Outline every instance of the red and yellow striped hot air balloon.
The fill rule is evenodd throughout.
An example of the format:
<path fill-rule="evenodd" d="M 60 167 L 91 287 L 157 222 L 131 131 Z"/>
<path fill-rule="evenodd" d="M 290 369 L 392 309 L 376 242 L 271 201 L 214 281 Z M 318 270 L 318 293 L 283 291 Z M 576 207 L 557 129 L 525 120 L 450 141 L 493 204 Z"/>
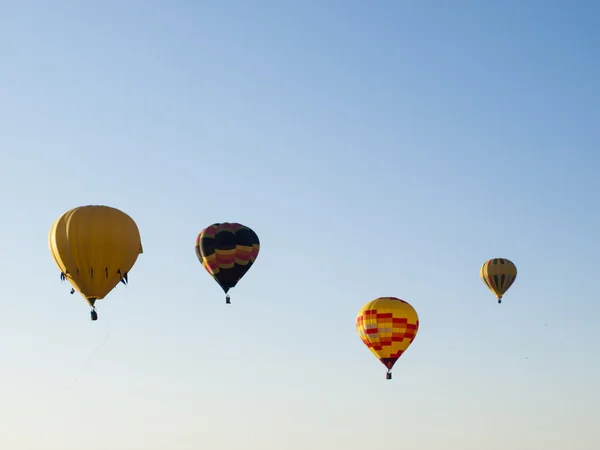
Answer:
<path fill-rule="evenodd" d="M 498 300 L 500 304 L 503 296 L 512 285 L 516 279 L 517 275 L 517 269 L 514 263 L 507 259 L 503 258 L 494 258 L 484 262 L 480 269 L 480 277 L 486 285 L 496 296 Z"/>
<path fill-rule="evenodd" d="M 385 366 L 388 370 L 386 375 L 387 379 L 392 379 L 391 370 L 393 366 L 415 339 L 419 326 L 419 319 L 416 311 L 408 302 L 394 297 L 380 297 L 365 304 L 359 312 L 356 321 L 356 327 L 362 341 L 369 349 Z"/>
<path fill-rule="evenodd" d="M 210 225 L 200 232 L 196 240 L 195 250 L 198 258 L 204 267 L 226 293 L 226 303 L 230 304 L 229 290 L 234 287 L 253 265 L 258 255 L 260 248 L 260 243 L 257 234 L 250 228 L 242 224 L 223 222 Z"/>

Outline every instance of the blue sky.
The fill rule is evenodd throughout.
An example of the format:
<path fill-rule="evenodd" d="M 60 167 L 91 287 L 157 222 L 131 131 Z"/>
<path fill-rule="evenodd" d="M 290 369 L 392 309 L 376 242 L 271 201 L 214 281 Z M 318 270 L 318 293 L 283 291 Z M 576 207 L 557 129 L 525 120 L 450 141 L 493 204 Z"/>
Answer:
<path fill-rule="evenodd" d="M 363 449 L 374 446 L 454 450 L 589 450 L 600 446 L 596 415 L 600 380 L 597 277 L 600 119 L 600 3 L 589 1 L 420 2 L 302 1 L 47 2 L 3 1 L 0 16 L 0 220 L 2 224 L 0 347 L 1 447 L 16 450 L 196 449 L 227 450 Z M 105 204 L 122 209 L 138 222 L 144 247 L 126 286 L 120 286 L 98 304 L 99 322 L 90 323 L 87 302 L 69 294 L 48 251 L 47 237 L 51 224 L 63 211 L 84 204 Z M 218 221 L 236 221 L 251 226 L 261 238 L 261 252 L 254 267 L 232 292 L 232 306 L 225 306 L 223 293 L 195 258 L 194 241 L 201 228 Z M 361 305 L 378 296 L 398 296 L 414 305 L 422 324 L 414 343 L 395 366 L 393 381 L 385 381 L 385 369 L 360 341 L 353 324 Z M 480 264 L 492 257 L 509 257 L 519 268 L 519 276 L 500 306 L 478 277 Z"/>

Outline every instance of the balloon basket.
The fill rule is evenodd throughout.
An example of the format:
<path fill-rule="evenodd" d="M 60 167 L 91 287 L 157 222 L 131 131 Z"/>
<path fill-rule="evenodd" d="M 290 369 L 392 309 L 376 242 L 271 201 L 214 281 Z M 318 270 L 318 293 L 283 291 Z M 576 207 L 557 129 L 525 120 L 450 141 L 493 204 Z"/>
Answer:
<path fill-rule="evenodd" d="M 386 375 L 386 379 L 389 380 L 393 379 L 392 378 L 392 373 L 390 372 L 389 371 Z"/>

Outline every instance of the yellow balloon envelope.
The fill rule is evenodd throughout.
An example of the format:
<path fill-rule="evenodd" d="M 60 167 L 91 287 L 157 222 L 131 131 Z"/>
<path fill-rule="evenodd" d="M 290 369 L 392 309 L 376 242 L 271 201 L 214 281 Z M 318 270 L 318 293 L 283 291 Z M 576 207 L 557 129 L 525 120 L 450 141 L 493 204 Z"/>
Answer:
<path fill-rule="evenodd" d="M 391 370 L 395 363 L 415 339 L 419 326 L 419 319 L 416 311 L 408 302 L 394 297 L 381 297 L 366 303 L 358 313 L 356 321 L 356 327 L 362 341 L 369 349 L 387 368 L 387 379 L 391 379 Z"/>
<path fill-rule="evenodd" d="M 49 245 L 51 253 L 61 272 L 61 278 L 68 280 L 75 290 L 79 292 L 93 308 L 96 300 L 103 299 L 119 282 L 128 283 L 128 273 L 135 263 L 139 254 L 143 253 L 138 227 L 131 217 L 119 210 L 108 206 L 90 205 L 71 209 L 60 216 L 52 225 L 49 235 Z M 92 319 L 95 320 L 95 311 L 92 311 Z"/>
<path fill-rule="evenodd" d="M 480 277 L 486 285 L 496 296 L 498 300 L 500 304 L 503 296 L 512 285 L 516 279 L 517 275 L 517 269 L 514 263 L 507 259 L 503 258 L 495 258 L 487 261 L 480 267 Z"/>

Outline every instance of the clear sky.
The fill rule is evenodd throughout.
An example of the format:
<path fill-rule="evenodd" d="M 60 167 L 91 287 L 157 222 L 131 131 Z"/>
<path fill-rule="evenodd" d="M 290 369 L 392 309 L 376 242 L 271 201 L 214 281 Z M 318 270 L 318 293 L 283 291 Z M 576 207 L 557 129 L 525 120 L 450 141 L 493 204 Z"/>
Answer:
<path fill-rule="evenodd" d="M 237 1 L 4 1 L 0 5 L 0 216 L 2 255 L 0 262 L 0 448 L 14 450 L 294 450 L 298 449 L 589 450 L 600 448 L 597 420 L 600 391 L 598 274 L 600 166 L 600 2 L 588 1 L 361 1 L 357 0 Z M 62 283 L 46 242 L 52 221 L 68 209 L 85 204 L 105 204 L 122 209 L 137 221 L 145 251 L 130 274 L 130 286 L 119 286 L 98 305 L 99 321 L 90 322 L 88 304 Z M 205 225 L 232 220 L 251 226 L 261 238 L 261 252 L 254 266 L 232 292 L 232 306 L 195 257 L 194 240 Z M 354 318 L 363 304 L 379 296 L 398 296 L 414 305 L 422 324 L 413 344 L 395 366 L 393 381 L 357 336 Z M 514 260 L 520 273 L 500 306 L 478 277 L 481 263 L 495 256 Z"/>

